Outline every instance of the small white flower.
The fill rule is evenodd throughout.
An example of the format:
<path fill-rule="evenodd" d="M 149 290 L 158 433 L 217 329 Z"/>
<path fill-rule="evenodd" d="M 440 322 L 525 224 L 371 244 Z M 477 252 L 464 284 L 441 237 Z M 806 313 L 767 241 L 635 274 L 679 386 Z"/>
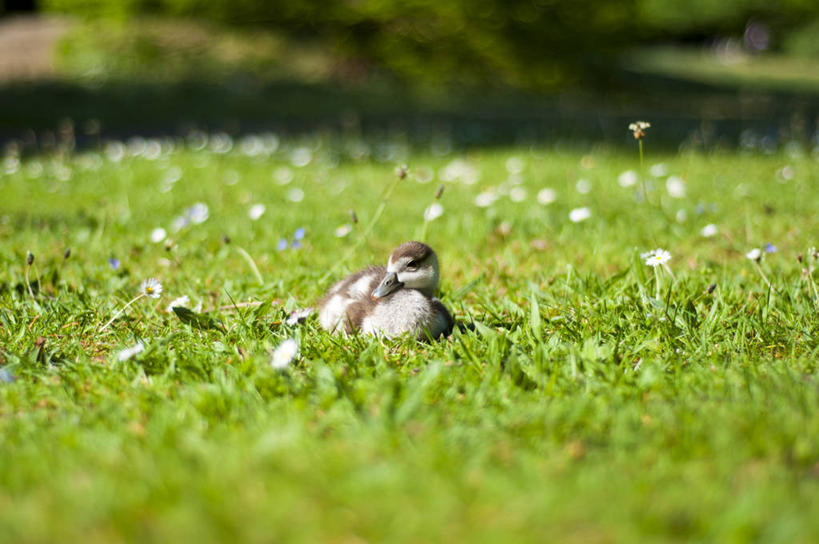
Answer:
<path fill-rule="evenodd" d="M 465 184 L 471 185 L 477 182 L 480 176 L 478 170 L 467 161 L 459 158 L 453 160 L 441 170 L 438 177 L 443 181 L 449 182 L 460 181 Z"/>
<path fill-rule="evenodd" d="M 509 197 L 514 202 L 520 202 L 526 199 L 527 194 L 525 189 L 521 187 L 515 187 L 510 190 Z"/>
<path fill-rule="evenodd" d="M 148 278 L 141 283 L 140 288 L 141 293 L 152 298 L 159 298 L 162 292 L 162 285 L 157 279 L 153 278 Z"/>
<path fill-rule="evenodd" d="M 763 255 L 762 250 L 759 248 L 754 248 L 747 253 L 746 254 L 746 258 L 747 258 L 753 261 L 760 261 Z"/>
<path fill-rule="evenodd" d="M 486 191 L 477 195 L 474 200 L 474 204 L 479 207 L 483 207 L 483 208 L 491 206 L 497 198 L 497 196 L 494 191 Z"/>
<path fill-rule="evenodd" d="M 145 346 L 142 341 L 138 341 L 134 346 L 120 350 L 117 354 L 117 361 L 125 361 L 137 355 L 145 350 Z"/>
<path fill-rule="evenodd" d="M 793 167 L 786 165 L 776 172 L 778 176 L 782 181 L 788 181 L 793 179 L 795 174 Z"/>
<path fill-rule="evenodd" d="M 635 185 L 638 181 L 638 176 L 636 172 L 632 170 L 628 170 L 618 175 L 618 184 L 622 187 L 626 188 Z"/>
<path fill-rule="evenodd" d="M 209 209 L 207 204 L 199 202 L 194 204 L 188 209 L 186 214 L 191 223 L 198 224 L 202 223 L 208 219 L 209 215 Z"/>
<path fill-rule="evenodd" d="M 712 237 L 718 234 L 718 227 L 714 224 L 708 224 L 701 229 L 700 234 L 704 237 Z"/>
<path fill-rule="evenodd" d="M 664 265 L 673 258 L 668 251 L 658 247 L 657 249 L 641 254 L 641 258 L 643 258 L 646 265 L 654 267 L 660 265 Z"/>
<path fill-rule="evenodd" d="M 164 228 L 158 227 L 153 229 L 150 235 L 150 240 L 154 243 L 158 243 L 162 241 L 166 238 L 167 234 Z"/>
<path fill-rule="evenodd" d="M 190 222 L 188 218 L 184 216 L 177 216 L 172 222 L 171 227 L 173 232 L 177 232 L 188 225 Z"/>
<path fill-rule="evenodd" d="M 434 178 L 434 172 L 430 168 L 426 167 L 420 167 L 415 169 L 413 173 L 416 181 L 423 184 L 431 182 Z"/>
<path fill-rule="evenodd" d="M 290 201 L 295 202 L 301 202 L 303 199 L 305 194 L 303 190 L 299 188 L 293 188 L 288 192 L 287 197 Z"/>
<path fill-rule="evenodd" d="M 637 121 L 633 123 L 630 123 L 628 128 L 632 131 L 635 139 L 641 140 L 645 135 L 645 130 L 651 126 L 649 122 L 641 121 Z"/>
<path fill-rule="evenodd" d="M 579 179 L 576 184 L 576 192 L 583 194 L 587 194 L 591 191 L 592 185 L 590 181 L 586 179 Z"/>
<path fill-rule="evenodd" d="M 336 237 L 341 238 L 346 237 L 352 230 L 352 225 L 349 224 L 345 224 L 340 226 L 335 229 L 334 234 Z"/>
<path fill-rule="evenodd" d="M 296 167 L 299 168 L 303 167 L 309 164 L 312 160 L 312 154 L 311 150 L 305 147 L 299 147 L 294 149 L 290 157 L 291 164 Z"/>
<path fill-rule="evenodd" d="M 275 369 L 282 369 L 287 367 L 298 354 L 298 342 L 294 339 L 290 338 L 283 341 L 273 352 L 270 359 L 270 365 Z"/>
<path fill-rule="evenodd" d="M 667 171 L 666 165 L 662 163 L 658 163 L 651 166 L 649 171 L 652 176 L 657 178 L 662 177 L 666 175 Z"/>
<path fill-rule="evenodd" d="M 175 299 L 168 305 L 167 310 L 168 313 L 173 313 L 173 307 L 183 307 L 187 308 L 190 303 L 190 299 L 186 294 Z"/>
<path fill-rule="evenodd" d="M 266 208 L 264 204 L 256 204 L 251 206 L 248 212 L 249 218 L 254 221 L 258 220 L 265 212 Z"/>
<path fill-rule="evenodd" d="M 682 198 L 686 195 L 686 190 L 684 181 L 680 178 L 676 176 L 672 176 L 667 179 L 666 184 L 666 188 L 670 196 L 674 198 Z"/>
<path fill-rule="evenodd" d="M 507 171 L 511 174 L 518 174 L 522 172 L 524 168 L 524 164 L 523 160 L 518 157 L 512 157 L 508 158 L 505 164 Z"/>
<path fill-rule="evenodd" d="M 440 217 L 443 213 L 443 208 L 441 204 L 434 202 L 425 210 L 424 215 L 424 219 L 427 221 L 432 221 Z"/>
<path fill-rule="evenodd" d="M 537 199 L 539 203 L 543 205 L 547 205 L 555 201 L 557 197 L 556 191 L 550 188 L 544 188 L 539 191 L 537 195 Z"/>
<path fill-rule="evenodd" d="M 294 175 L 293 171 L 289 168 L 285 166 L 282 166 L 273 171 L 273 176 L 276 181 L 277 185 L 286 185 L 290 183 L 293 179 Z"/>
<path fill-rule="evenodd" d="M 581 222 L 591 217 L 591 210 L 587 207 L 579 207 L 571 210 L 569 214 L 569 218 L 572 222 L 576 223 Z"/>

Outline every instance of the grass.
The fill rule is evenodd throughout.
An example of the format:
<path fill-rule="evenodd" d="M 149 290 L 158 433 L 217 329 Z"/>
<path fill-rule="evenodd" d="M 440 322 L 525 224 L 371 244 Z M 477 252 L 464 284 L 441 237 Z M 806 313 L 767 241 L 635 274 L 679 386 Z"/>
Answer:
<path fill-rule="evenodd" d="M 816 243 L 815 214 L 819 171 L 810 153 L 652 153 L 650 132 L 646 140 L 646 167 L 662 163 L 647 180 L 649 203 L 616 182 L 622 171 L 639 168 L 637 151 L 524 147 L 463 151 L 407 147 L 399 138 L 368 141 L 320 139 L 235 141 L 214 140 L 202 149 L 195 141 L 140 142 L 99 151 L 5 160 L 0 181 L 4 200 L 0 220 L 0 365 L 15 381 L 0 385 L 0 540 L 21 543 L 65 539 L 91 542 L 244 541 L 704 541 L 812 542 L 819 536 L 819 389 L 816 297 L 804 268 L 817 264 L 805 251 Z M 365 264 L 384 261 L 391 247 L 424 231 L 442 260 L 442 297 L 462 325 L 450 338 L 434 343 L 328 335 L 312 320 L 297 328 L 283 324 L 289 310 L 311 304 L 336 278 Z M 270 368 L 270 352 L 288 337 L 298 339 L 301 353 L 284 371 Z M 660 246 L 669 250 L 675 279 L 644 266 L 638 254 Z M 102 331 L 103 325 L 134 296 L 147 276 L 162 280 L 162 297 L 140 299 Z M 174 220 L 200 201 L 208 206 L 208 219 L 173 231 Z M 772 290 L 744 254 L 771 241 L 779 248 L 760 262 Z M 424 227 L 423 213 L 443 181 L 442 215 Z M 182 294 L 202 311 L 177 317 L 165 307 Z M 685 179 L 686 196 L 672 199 L 664 188 L 670 174 Z M 307 232 L 300 249 L 275 249 L 301 226 Z M 349 221 L 352 208 L 360 221 L 344 239 L 333 232 Z M 498 197 L 488 208 L 475 206 L 474 197 L 492 189 Z M 408 163 L 411 175 L 393 187 L 395 163 Z M 555 202 L 541 205 L 535 197 L 544 186 L 556 190 Z M 117 355 L 140 340 L 147 349 L 124 361 Z M 573 224 L 569 210 L 589 206 L 591 218 Z M 718 225 L 719 235 L 705 239 L 699 232 L 708 222 Z M 260 202 L 267 209 L 253 222 L 247 210 Z M 151 243 L 151 231 L 161 226 L 169 239 Z M 363 232 L 392 191 L 368 236 Z M 575 191 L 580 178 L 590 181 L 589 193 Z"/>

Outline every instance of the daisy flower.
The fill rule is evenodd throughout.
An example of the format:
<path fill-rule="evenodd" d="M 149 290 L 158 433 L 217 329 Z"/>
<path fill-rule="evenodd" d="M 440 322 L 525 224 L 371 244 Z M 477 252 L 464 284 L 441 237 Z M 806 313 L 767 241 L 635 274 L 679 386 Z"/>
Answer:
<path fill-rule="evenodd" d="M 167 234 L 165 229 L 161 227 L 156 227 L 158 228 L 153 229 L 150 235 L 150 240 L 154 243 L 158 243 L 162 241 L 166 238 Z"/>
<path fill-rule="evenodd" d="M 579 207 L 571 210 L 569 214 L 569 218 L 572 222 L 577 223 L 581 222 L 591 217 L 591 210 L 587 207 Z"/>
<path fill-rule="evenodd" d="M 443 213 L 443 208 L 441 204 L 434 202 L 426 209 L 424 213 L 424 217 L 425 221 L 432 221 L 440 217 Z"/>
<path fill-rule="evenodd" d="M 543 205 L 547 205 L 555 201 L 557 197 L 556 191 L 550 188 L 543 188 L 538 192 L 537 197 L 538 202 Z"/>
<path fill-rule="evenodd" d="M 266 210 L 265 204 L 255 204 L 249 208 L 248 214 L 249 218 L 253 221 L 255 221 L 262 217 Z"/>
<path fill-rule="evenodd" d="M 121 350 L 117 354 L 117 360 L 121 362 L 128 360 L 137 355 L 145 350 L 145 345 L 142 341 L 138 341 L 135 345 Z"/>
<path fill-rule="evenodd" d="M 711 237 L 715 236 L 718 232 L 718 227 L 714 224 L 708 224 L 700 230 L 700 234 L 704 237 Z"/>
<path fill-rule="evenodd" d="M 633 134 L 635 139 L 641 140 L 645 135 L 645 131 L 651 126 L 649 122 L 641 121 L 637 121 L 629 124 L 628 128 Z"/>
<path fill-rule="evenodd" d="M 270 359 L 270 365 L 275 369 L 282 369 L 287 367 L 298 354 L 298 342 L 294 339 L 290 338 L 283 341 L 273 352 Z"/>
<path fill-rule="evenodd" d="M 173 313 L 173 307 L 183 307 L 187 308 L 190 303 L 190 299 L 186 294 L 175 299 L 168 305 L 167 310 L 168 313 Z"/>
<path fill-rule="evenodd" d="M 336 228 L 334 232 L 334 235 L 339 238 L 342 238 L 348 235 L 352 230 L 352 225 L 348 224 L 344 224 Z"/>
<path fill-rule="evenodd" d="M 209 217 L 209 209 L 206 203 L 198 202 L 191 206 L 186 212 L 187 219 L 191 222 L 195 224 L 199 224 L 205 222 Z"/>
<path fill-rule="evenodd" d="M 152 278 L 148 278 L 141 283 L 140 287 L 140 291 L 142 295 L 147 296 L 153 298 L 159 298 L 162 292 L 162 286 L 158 279 Z"/>
<path fill-rule="evenodd" d="M 642 259 L 643 258 L 646 265 L 653 267 L 660 265 L 665 265 L 671 260 L 672 256 L 668 251 L 660 248 L 641 254 Z"/>
<path fill-rule="evenodd" d="M 758 248 L 753 248 L 753 249 L 748 252 L 747 252 L 745 256 L 750 260 L 757 262 L 760 261 L 763 255 L 762 250 Z"/>
<path fill-rule="evenodd" d="M 639 178 L 637 173 L 633 170 L 628 170 L 618 175 L 618 184 L 622 187 L 626 188 L 634 185 L 638 182 Z"/>

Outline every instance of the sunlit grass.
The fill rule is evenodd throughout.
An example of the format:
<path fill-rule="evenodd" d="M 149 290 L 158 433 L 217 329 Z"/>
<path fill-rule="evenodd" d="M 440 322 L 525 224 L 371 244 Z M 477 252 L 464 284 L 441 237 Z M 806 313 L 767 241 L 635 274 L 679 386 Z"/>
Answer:
<path fill-rule="evenodd" d="M 811 152 L 656 155 L 647 145 L 644 174 L 627 173 L 640 167 L 637 153 L 523 147 L 459 152 L 439 147 L 411 149 L 399 142 L 211 136 L 177 141 L 136 140 L 74 155 L 4 159 L 0 219 L 0 363 L 0 530 L 9 541 L 226 540 L 572 541 L 707 540 L 813 541 L 819 534 L 817 320 L 813 254 L 819 168 Z M 311 305 L 334 280 L 363 265 L 383 262 L 391 248 L 421 232 L 441 256 L 443 298 L 461 325 L 448 340 L 426 344 L 328 335 L 312 320 L 294 328 L 284 323 L 290 310 Z M 144 298 L 117 316 L 150 276 L 162 282 L 161 298 Z M 670 251 L 669 273 L 647 266 L 639 255 L 659 247 Z M 185 295 L 190 312 L 173 313 L 167 305 Z M 775 245 L 756 263 L 746 252 Z M 396 178 L 397 164 L 408 164 L 407 178 Z M 586 208 L 583 219 L 574 222 L 569 212 Z"/>

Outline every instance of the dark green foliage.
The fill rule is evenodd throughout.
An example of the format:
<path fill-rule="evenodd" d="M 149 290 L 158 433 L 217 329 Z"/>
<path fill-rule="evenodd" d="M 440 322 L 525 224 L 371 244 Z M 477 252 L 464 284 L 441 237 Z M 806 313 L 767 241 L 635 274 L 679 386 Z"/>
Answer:
<path fill-rule="evenodd" d="M 701 40 L 725 36 L 741 37 L 749 21 L 761 22 L 770 28 L 773 47 L 779 47 L 787 34 L 810 18 L 819 17 L 819 3 L 800 0 L 782 0 L 775 2 L 732 0 L 577 0 L 573 1 L 493 0 L 404 1 L 370 0 L 353 2 L 308 0 L 299 1 L 223 0 L 107 0 L 83 3 L 48 0 L 47 9 L 99 16 L 129 17 L 146 13 L 205 19 L 242 28 L 262 27 L 283 32 L 291 38 L 317 41 L 337 54 L 336 77 L 348 83 L 376 79 L 387 73 L 414 87 L 513 87 L 531 89 L 552 89 L 576 82 L 606 84 L 612 79 L 615 58 L 624 48 L 649 43 L 692 38 Z M 795 38 L 798 49 L 809 38 Z"/>

